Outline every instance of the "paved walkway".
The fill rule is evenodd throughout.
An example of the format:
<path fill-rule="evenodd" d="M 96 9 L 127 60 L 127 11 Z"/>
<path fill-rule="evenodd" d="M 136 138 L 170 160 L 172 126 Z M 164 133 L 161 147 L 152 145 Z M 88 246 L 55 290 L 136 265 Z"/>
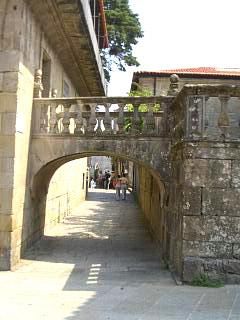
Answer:
<path fill-rule="evenodd" d="M 0 272 L 0 320 L 159 320 L 240 320 L 240 286 L 228 286 L 219 289 L 199 288 L 187 286 L 176 286 L 174 282 L 167 271 L 161 268 L 159 257 L 148 233 L 143 226 L 138 207 L 128 194 L 127 201 L 116 202 L 112 191 L 93 190 L 89 195 L 89 199 L 67 218 L 65 223 L 60 224 L 29 251 L 27 256 L 14 272 Z"/>

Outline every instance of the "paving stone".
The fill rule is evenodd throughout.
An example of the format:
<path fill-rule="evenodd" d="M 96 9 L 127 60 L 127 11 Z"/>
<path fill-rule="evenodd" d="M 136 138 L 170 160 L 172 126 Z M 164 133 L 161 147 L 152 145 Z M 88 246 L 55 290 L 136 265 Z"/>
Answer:
<path fill-rule="evenodd" d="M 214 289 L 185 286 L 176 286 L 168 271 L 161 269 L 159 252 L 145 228 L 138 207 L 129 194 L 126 202 L 116 203 L 113 191 L 95 190 L 81 206 L 62 223 L 58 225 L 33 247 L 28 252 L 14 272 L 0 272 L 0 320 L 31 320 L 35 319 L 60 320 L 170 320 L 222 319 L 236 320 L 239 312 L 239 306 L 240 286 L 226 286 L 226 288 Z"/>

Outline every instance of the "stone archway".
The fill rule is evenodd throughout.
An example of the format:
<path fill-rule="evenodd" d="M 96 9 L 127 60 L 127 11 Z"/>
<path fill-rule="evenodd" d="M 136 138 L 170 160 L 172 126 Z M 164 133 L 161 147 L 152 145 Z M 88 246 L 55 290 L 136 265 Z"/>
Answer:
<path fill-rule="evenodd" d="M 160 191 L 162 201 L 165 197 L 165 191 L 168 184 L 168 173 L 167 153 L 168 141 L 164 141 L 161 149 L 161 144 L 153 139 L 139 139 L 139 141 L 129 139 L 115 140 L 94 140 L 75 138 L 77 139 L 56 138 L 52 139 L 46 138 L 33 138 L 30 152 L 30 156 L 27 187 L 28 192 L 26 194 L 24 213 L 22 235 L 22 252 L 43 234 L 44 227 L 46 202 L 49 183 L 55 171 L 64 164 L 70 161 L 77 159 L 96 155 L 116 157 L 120 159 L 125 159 L 134 162 L 139 166 L 146 169 L 154 178 Z M 162 167 L 158 166 L 162 161 Z"/>

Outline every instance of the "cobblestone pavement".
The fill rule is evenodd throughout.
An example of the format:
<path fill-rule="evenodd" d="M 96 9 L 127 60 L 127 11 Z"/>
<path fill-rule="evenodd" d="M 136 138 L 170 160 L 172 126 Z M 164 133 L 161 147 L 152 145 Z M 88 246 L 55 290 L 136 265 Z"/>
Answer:
<path fill-rule="evenodd" d="M 158 253 L 149 235 L 142 222 L 138 207 L 129 194 L 127 201 L 116 202 L 113 191 L 94 190 L 90 192 L 88 200 L 83 204 L 62 223 L 58 225 L 32 248 L 14 272 L 0 272 L 0 320 L 98 320 L 183 320 L 240 320 L 240 286 L 228 286 L 218 289 L 200 288 L 188 286 L 176 286 L 168 272 L 161 267 Z"/>

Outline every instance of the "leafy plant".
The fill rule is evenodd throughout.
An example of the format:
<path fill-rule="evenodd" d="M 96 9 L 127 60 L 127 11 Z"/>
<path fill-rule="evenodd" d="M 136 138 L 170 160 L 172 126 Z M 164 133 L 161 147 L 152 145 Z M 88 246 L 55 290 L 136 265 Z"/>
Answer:
<path fill-rule="evenodd" d="M 150 90 L 141 88 L 142 87 L 138 86 L 138 90 L 129 92 L 128 94 L 129 96 L 138 97 L 145 97 L 152 96 L 152 92 Z M 129 118 L 125 118 L 125 123 L 124 128 L 125 132 L 129 132 L 131 130 L 132 126 L 132 121 L 130 117 Z M 148 110 L 148 106 L 145 104 L 141 104 L 138 109 L 139 112 L 147 112 Z M 144 125 L 144 118 L 140 116 L 140 120 L 139 131 L 142 132 Z M 160 111 L 160 104 L 155 104 L 153 107 L 153 112 L 157 112 Z M 132 104 L 128 104 L 126 107 L 127 107 L 128 112 L 133 112 L 134 110 L 134 108 Z"/>
<path fill-rule="evenodd" d="M 224 286 L 224 284 L 219 280 L 213 280 L 208 277 L 208 275 L 204 274 L 203 274 L 198 277 L 193 278 L 190 284 L 193 286 L 197 286 L 213 288 L 219 288 Z"/>

